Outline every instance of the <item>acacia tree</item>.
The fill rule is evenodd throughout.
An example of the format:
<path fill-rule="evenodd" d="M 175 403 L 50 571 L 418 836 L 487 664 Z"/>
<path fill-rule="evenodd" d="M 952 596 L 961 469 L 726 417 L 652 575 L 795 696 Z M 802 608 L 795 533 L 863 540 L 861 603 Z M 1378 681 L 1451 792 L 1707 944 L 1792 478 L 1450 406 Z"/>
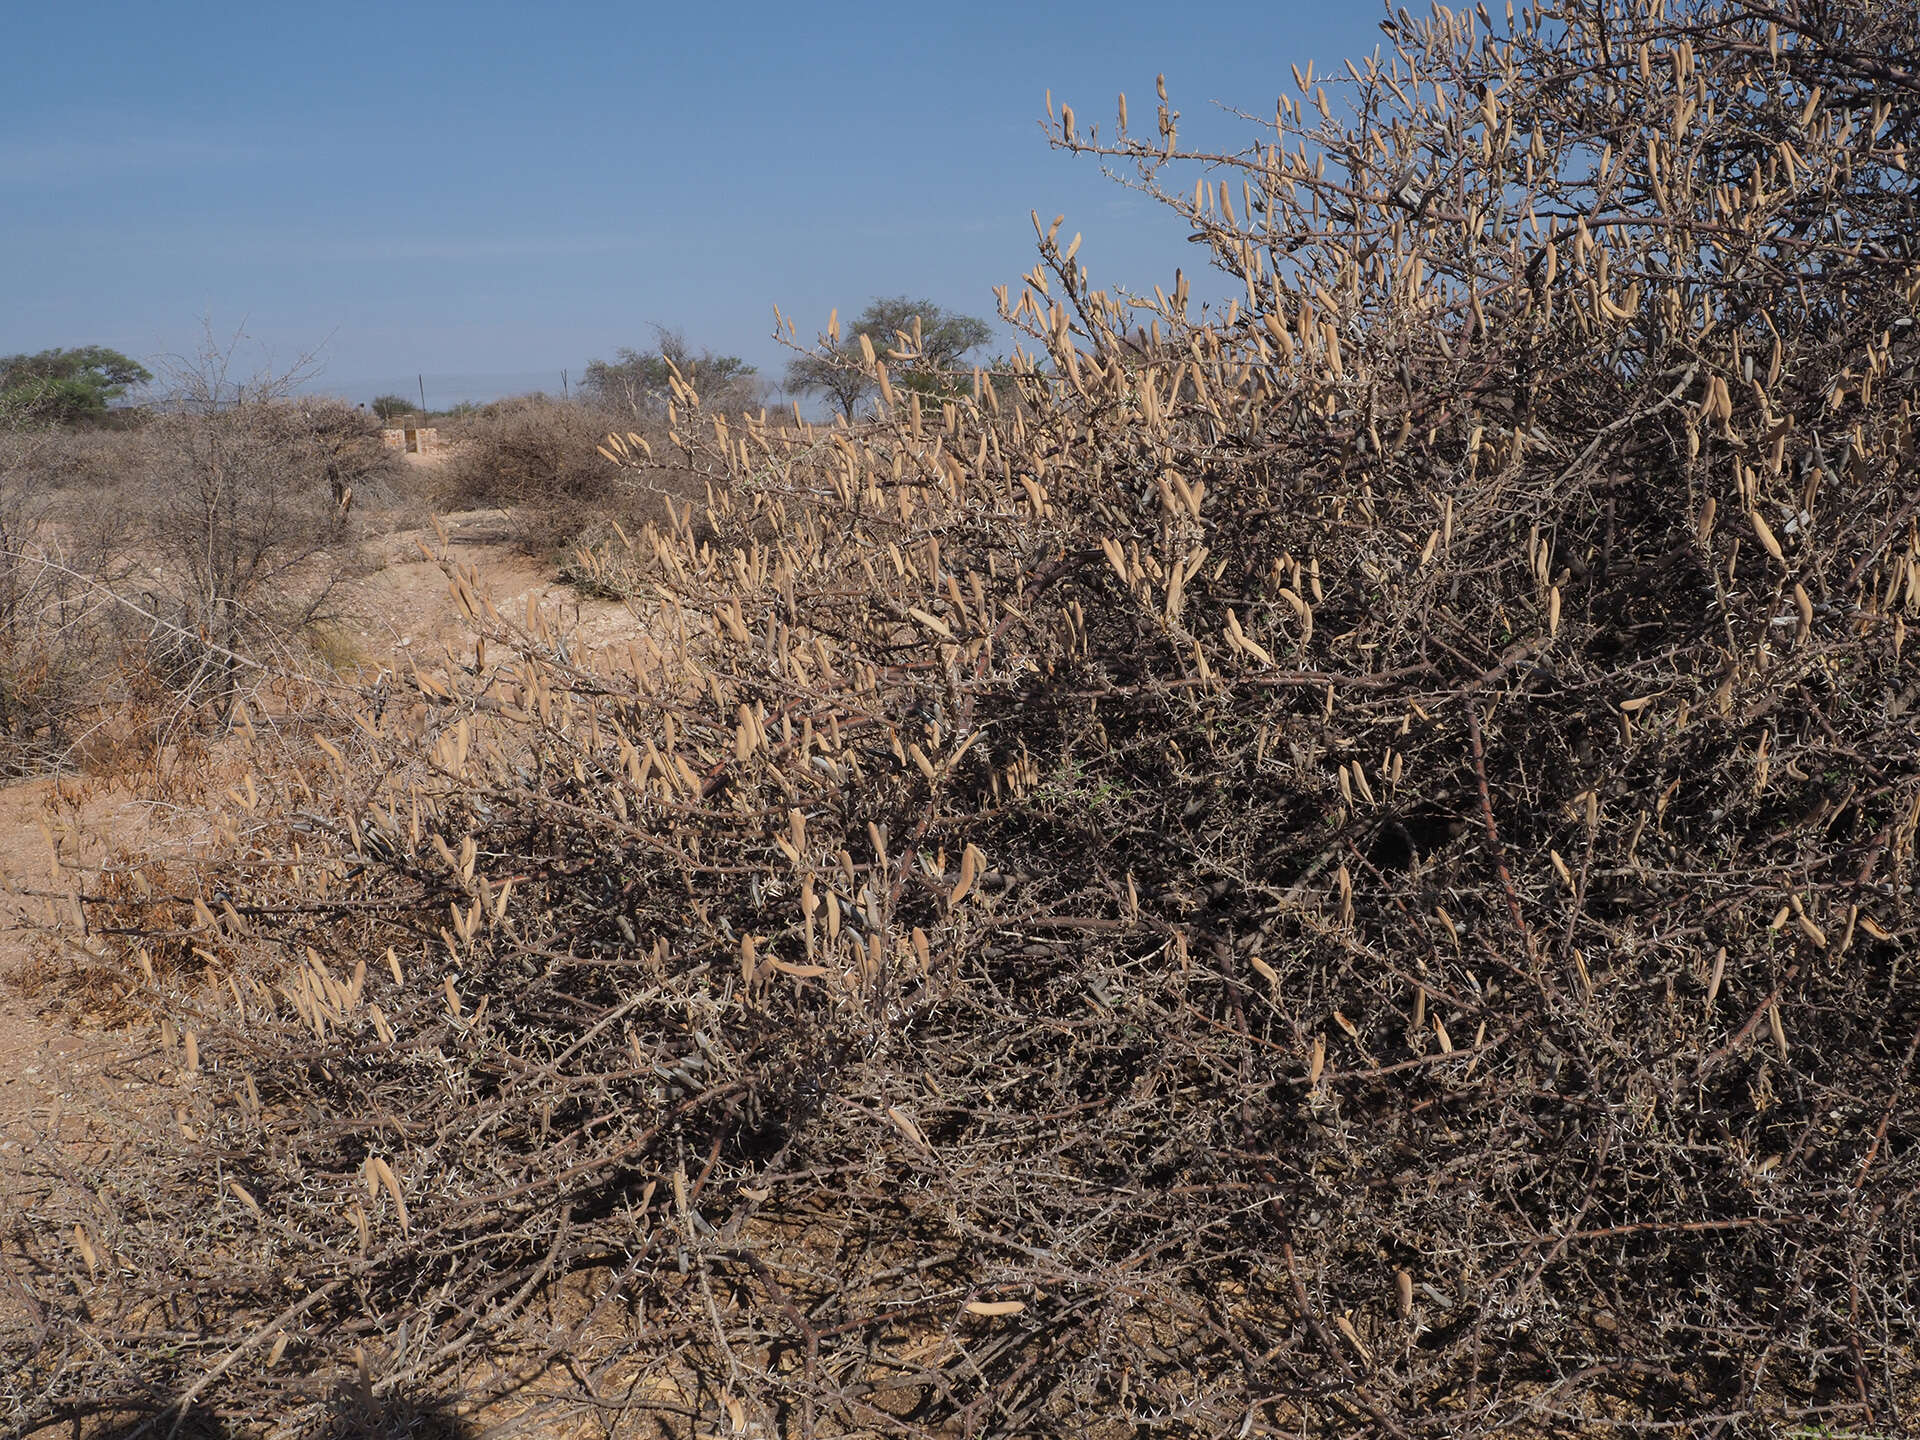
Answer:
<path fill-rule="evenodd" d="M 621 347 L 612 362 L 596 358 L 588 363 L 579 385 L 582 396 L 608 410 L 639 420 L 653 420 L 664 416 L 672 397 L 672 382 L 676 373 L 709 407 L 721 412 L 742 409 L 754 398 L 756 368 L 740 358 L 693 347 L 682 332 L 656 326 L 656 345 L 645 352 Z"/>
<path fill-rule="evenodd" d="M 154 379 L 143 365 L 108 347 L 90 346 L 0 357 L 0 420 L 8 415 L 29 416 L 40 421 L 69 424 L 105 415 L 111 403 L 124 397 L 129 390 Z"/>
<path fill-rule="evenodd" d="M 874 299 L 843 334 L 830 333 L 824 350 L 797 356 L 788 364 L 785 383 L 790 392 L 825 394 L 850 421 L 861 402 L 876 389 L 861 342 L 864 338 L 874 355 L 890 360 L 905 388 L 926 394 L 948 393 L 956 386 L 955 376 L 966 356 L 989 342 L 992 332 L 986 320 L 945 310 L 931 301 L 900 296 Z"/>

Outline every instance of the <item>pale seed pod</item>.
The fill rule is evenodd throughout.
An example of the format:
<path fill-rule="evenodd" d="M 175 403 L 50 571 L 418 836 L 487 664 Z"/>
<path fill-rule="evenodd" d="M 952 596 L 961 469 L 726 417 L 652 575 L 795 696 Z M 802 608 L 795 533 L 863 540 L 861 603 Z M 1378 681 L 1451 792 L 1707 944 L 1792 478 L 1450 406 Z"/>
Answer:
<path fill-rule="evenodd" d="M 968 894 L 984 869 L 985 857 L 975 845 L 968 843 L 964 849 L 957 881 L 949 895 L 949 907 L 957 906 Z"/>
<path fill-rule="evenodd" d="M 886 1113 L 889 1119 L 916 1148 L 926 1153 L 932 1154 L 932 1147 L 910 1115 L 899 1107 L 889 1106 Z"/>
<path fill-rule="evenodd" d="M 1351 765 L 1355 787 L 1370 806 L 1377 803 L 1361 763 L 1356 760 Z"/>
<path fill-rule="evenodd" d="M 1765 550 L 1775 561 L 1784 565 L 1785 559 L 1782 547 L 1764 518 L 1756 509 L 1748 512 L 1749 519 L 1754 533 Z"/>
<path fill-rule="evenodd" d="M 1355 1328 L 1345 1316 L 1335 1316 L 1335 1325 L 1364 1363 L 1370 1366 L 1374 1363 L 1372 1353 L 1361 1339 Z"/>

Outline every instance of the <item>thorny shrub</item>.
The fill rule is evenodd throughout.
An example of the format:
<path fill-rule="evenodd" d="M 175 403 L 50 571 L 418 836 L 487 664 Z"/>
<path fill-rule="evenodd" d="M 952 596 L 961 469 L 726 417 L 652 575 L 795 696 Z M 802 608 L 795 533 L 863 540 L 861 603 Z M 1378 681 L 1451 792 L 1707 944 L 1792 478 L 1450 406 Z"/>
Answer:
<path fill-rule="evenodd" d="M 99 738 L 103 704 L 128 698 L 119 682 L 127 655 L 127 638 L 108 588 L 126 577 L 125 546 L 131 511 L 115 490 L 99 482 L 104 458 L 132 443 L 127 436 L 24 428 L 0 431 L 0 776 L 15 777 L 74 763 Z M 51 490 L 60 485 L 88 485 L 92 503 L 79 515 Z"/>
<path fill-rule="evenodd" d="M 321 398 L 290 399 L 269 385 L 233 386 L 204 369 L 186 374 L 170 408 L 139 425 L 108 432 L 23 427 L 0 432 L 0 775 L 19 775 L 63 768 L 110 769 L 222 707 L 240 672 L 260 673 L 265 658 L 287 652 L 289 640 L 324 617 L 354 549 L 354 507 L 391 501 L 400 463 L 380 445 L 377 424 L 343 402 Z"/>
<path fill-rule="evenodd" d="M 435 502 L 452 509 L 499 508 L 509 512 L 513 542 L 535 553 L 558 551 L 576 541 L 596 516 L 632 514 L 633 488 L 621 466 L 602 451 L 602 441 L 615 416 L 589 406 L 538 395 L 491 403 L 455 427 L 449 457 L 435 487 Z"/>
<path fill-rule="evenodd" d="M 1780 1426 L 1914 1426 L 1916 1111 L 1913 863 L 1920 776 L 1906 627 L 1920 601 L 1916 516 L 1912 14 L 1859 0 L 1555 0 L 1498 31 L 1470 12 L 1389 18 L 1386 56 L 1285 96 L 1257 145 L 1191 156 L 1166 99 L 1145 139 L 1056 117 L 1055 143 L 1122 168 L 1199 232 L 1241 295 L 1196 317 L 1184 284 L 1149 299 L 1096 291 L 1055 225 L 1006 317 L 1034 343 L 1012 383 L 937 406 L 891 388 L 908 342 L 873 360 L 882 416 L 871 426 L 776 435 L 676 399 L 674 425 L 716 481 L 703 540 L 688 506 L 603 561 L 657 587 L 629 653 L 589 655 L 545 618 L 509 622 L 451 566 L 473 647 L 327 725 L 325 746 L 257 742 L 223 809 L 229 854 L 190 895 L 129 864 L 88 880 L 92 945 L 158 1027 L 179 1113 L 18 1224 L 42 1318 L 14 1385 L 18 1418 L 191 1402 L 301 1428 L 336 1384 L 392 1395 L 483 1375 L 587 1406 L 788 1434 L 1772 1434 Z"/>
<path fill-rule="evenodd" d="M 603 499 L 615 492 L 622 478 L 620 467 L 598 451 L 609 422 L 608 417 L 586 406 L 535 395 L 500 401 L 486 406 L 459 426 L 458 443 L 448 460 L 438 499 L 451 507 L 544 506 L 571 508 Z"/>
<path fill-rule="evenodd" d="M 617 577 L 586 552 L 664 514 L 666 500 L 697 501 L 707 493 L 703 477 L 689 454 L 636 473 L 606 446 L 608 427 L 617 426 L 636 444 L 671 450 L 667 429 L 651 414 L 625 415 L 620 407 L 533 395 L 491 403 L 455 427 L 449 458 L 434 498 L 446 508 L 500 508 L 507 511 L 510 539 L 527 551 L 557 559 L 564 579 L 587 591 L 618 598 Z M 739 384 L 724 377 L 718 395 L 706 398 L 722 414 L 733 415 L 743 398 Z M 647 434 L 625 428 L 639 424 Z"/>

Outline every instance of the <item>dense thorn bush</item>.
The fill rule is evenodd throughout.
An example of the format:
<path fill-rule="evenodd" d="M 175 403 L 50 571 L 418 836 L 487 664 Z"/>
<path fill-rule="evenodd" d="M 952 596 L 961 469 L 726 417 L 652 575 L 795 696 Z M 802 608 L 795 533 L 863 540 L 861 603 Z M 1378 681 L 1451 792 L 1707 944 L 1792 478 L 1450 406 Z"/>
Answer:
<path fill-rule="evenodd" d="M 21 1358 L 21 1416 L 184 1395 L 302 1424 L 342 1375 L 413 1391 L 485 1356 L 532 1374 L 568 1356 L 600 1387 L 789 1434 L 1772 1434 L 1782 1425 L 1912 1428 L 1920 986 L 1909 963 L 1920 773 L 1906 628 L 1920 603 L 1916 516 L 1912 17 L 1885 5 L 1561 0 L 1492 33 L 1474 13 L 1388 19 L 1389 54 L 1338 83 L 1303 82 L 1241 153 L 1186 155 L 1173 108 L 1100 139 L 1063 109 L 1055 143 L 1125 168 L 1201 235 L 1236 296 L 1197 316 L 1184 282 L 1148 301 L 1097 290 L 1056 224 L 1005 314 L 1032 346 L 1007 375 L 943 404 L 896 387 L 876 350 L 874 424 L 778 434 L 675 398 L 673 439 L 714 481 L 703 531 L 687 505 L 599 559 L 652 588 L 630 651 L 588 655 L 549 617 L 503 617 L 449 564 L 476 646 L 333 722 L 325 752 L 258 743 L 200 901 L 118 873 L 93 897 L 102 951 L 158 1025 L 181 1114 L 19 1238 L 45 1265 L 43 1344 Z"/>

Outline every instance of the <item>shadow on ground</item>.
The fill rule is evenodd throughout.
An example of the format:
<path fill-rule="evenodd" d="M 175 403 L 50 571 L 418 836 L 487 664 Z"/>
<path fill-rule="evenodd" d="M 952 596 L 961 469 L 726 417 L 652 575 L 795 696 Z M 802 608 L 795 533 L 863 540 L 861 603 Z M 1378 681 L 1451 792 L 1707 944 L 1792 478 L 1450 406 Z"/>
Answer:
<path fill-rule="evenodd" d="M 323 1425 L 310 1432 L 314 1440 L 471 1440 L 475 1432 L 444 1403 L 412 1396 L 371 1396 L 363 1390 L 348 1390 L 334 1397 Z M 101 1425 L 102 1417 L 75 1413 L 62 1425 L 38 1433 L 50 1437 L 56 1434 L 115 1440 L 247 1440 L 263 1432 L 266 1426 L 242 1418 L 221 1416 L 210 1406 L 195 1404 L 181 1417 L 172 1405 L 138 1416 L 121 1415 Z"/>

